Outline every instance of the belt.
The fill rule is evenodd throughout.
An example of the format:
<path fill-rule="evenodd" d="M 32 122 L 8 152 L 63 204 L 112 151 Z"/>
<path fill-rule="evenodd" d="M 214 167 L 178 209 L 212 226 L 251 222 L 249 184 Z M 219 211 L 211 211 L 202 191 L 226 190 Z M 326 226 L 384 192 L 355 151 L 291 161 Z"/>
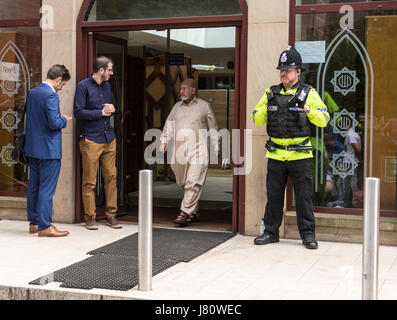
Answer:
<path fill-rule="evenodd" d="M 275 148 L 290 151 L 295 151 L 308 150 L 312 150 L 315 148 L 312 146 L 306 146 L 306 145 L 309 141 L 308 137 L 307 139 L 306 139 L 302 142 L 298 144 L 285 145 L 281 145 L 277 144 L 272 141 L 272 145 L 273 144 Z"/>

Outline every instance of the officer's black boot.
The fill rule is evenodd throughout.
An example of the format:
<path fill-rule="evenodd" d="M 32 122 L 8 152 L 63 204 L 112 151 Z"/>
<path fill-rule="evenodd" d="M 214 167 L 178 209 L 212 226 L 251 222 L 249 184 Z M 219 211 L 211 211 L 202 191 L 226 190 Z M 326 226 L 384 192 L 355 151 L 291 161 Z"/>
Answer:
<path fill-rule="evenodd" d="M 257 245 L 264 245 L 266 244 L 279 242 L 279 236 L 272 235 L 266 232 L 260 236 L 254 239 L 254 244 Z"/>
<path fill-rule="evenodd" d="M 304 244 L 307 249 L 316 249 L 318 248 L 318 244 L 316 240 L 312 237 L 309 237 L 305 239 L 302 239 L 302 243 Z"/>

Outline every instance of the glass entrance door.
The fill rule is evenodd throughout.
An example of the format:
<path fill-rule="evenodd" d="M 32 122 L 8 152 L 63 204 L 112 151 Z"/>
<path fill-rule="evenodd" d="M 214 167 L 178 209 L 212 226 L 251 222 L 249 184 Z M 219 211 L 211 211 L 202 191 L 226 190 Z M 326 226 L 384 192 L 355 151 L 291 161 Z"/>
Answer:
<path fill-rule="evenodd" d="M 183 191 L 176 183 L 174 172 L 171 168 L 171 155 L 152 149 L 155 141 L 149 137 L 153 132 L 156 142 L 174 105 L 180 101 L 179 92 L 181 82 L 188 77 L 194 78 L 197 84 L 200 98 L 210 103 L 219 128 L 227 138 L 231 136 L 234 125 L 235 95 L 234 77 L 236 32 L 234 27 L 228 28 L 206 28 L 172 29 L 164 31 L 151 30 L 137 31 L 101 32 L 94 34 L 95 44 L 95 56 L 103 55 L 110 56 L 114 61 L 114 94 L 118 89 L 117 84 L 127 80 L 124 102 L 118 102 L 122 107 L 122 114 L 114 124 L 117 135 L 122 143 L 118 152 L 120 166 L 123 162 L 122 170 L 118 169 L 121 185 L 119 192 L 127 207 L 121 222 L 137 222 L 138 200 L 138 174 L 140 169 L 149 169 L 153 171 L 153 219 L 155 225 L 174 226 L 173 221 L 180 211 L 181 203 L 184 195 Z M 199 203 L 201 222 L 191 227 L 231 230 L 233 210 L 233 169 L 230 161 L 231 139 L 229 139 L 224 158 L 216 158 L 212 155 Z M 114 41 L 109 43 L 114 37 L 119 40 L 128 39 L 128 51 L 124 75 L 117 74 L 117 58 L 114 52 L 121 54 L 121 46 Z M 99 208 L 105 205 L 102 182 L 98 180 L 97 191 L 97 204 Z M 163 157 L 162 161 L 157 161 L 156 156 Z M 97 179 L 101 178 L 100 171 Z"/>
<path fill-rule="evenodd" d="M 247 5 L 244 0 L 227 0 L 207 1 L 203 4 L 193 1 L 188 1 L 188 7 L 185 2 L 181 7 L 181 1 L 164 0 L 160 1 L 124 1 L 125 5 L 120 5 L 119 1 L 109 1 L 85 0 L 81 8 L 78 19 L 77 34 L 77 52 L 82 55 L 94 56 L 92 52 L 94 47 L 88 40 L 90 31 L 109 33 L 114 32 L 113 36 L 118 37 L 122 33 L 128 30 L 133 31 L 153 29 L 159 31 L 170 29 L 221 28 L 228 27 L 235 28 L 236 47 L 232 50 L 235 54 L 235 61 L 226 61 L 225 70 L 235 71 L 235 82 L 231 77 L 222 75 L 219 79 L 209 79 L 224 86 L 228 85 L 235 88 L 234 100 L 231 88 L 225 98 L 229 107 L 226 118 L 231 119 L 231 112 L 236 110 L 233 124 L 235 128 L 245 127 L 245 122 L 240 120 L 240 115 L 245 114 L 246 96 L 246 68 L 240 67 L 246 64 L 247 32 Z M 236 175 L 232 177 L 233 181 L 232 202 L 232 231 L 244 230 L 245 214 L 245 175 Z M 143 120 L 138 126 L 128 120 L 128 124 L 121 131 L 125 141 L 132 141 L 137 139 Z M 145 52 L 150 54 L 158 50 L 148 50 L 145 45 L 142 50 L 132 43 L 136 39 L 128 39 L 128 54 L 134 58 Z M 85 77 L 88 70 L 85 59 L 83 63 L 77 59 L 77 67 L 78 80 Z M 128 67 L 138 65 L 139 72 L 138 77 L 142 79 L 142 71 L 146 72 L 141 60 L 128 58 Z M 136 185 L 136 179 L 127 172 L 123 172 L 127 179 L 126 186 L 130 187 Z M 145 34 L 146 38 L 151 37 L 148 47 L 153 48 L 160 36 L 152 33 L 151 35 Z M 133 111 L 124 109 L 122 118 L 137 120 L 132 117 Z M 210 72 L 214 64 L 218 65 L 218 61 L 210 61 L 208 67 Z M 77 167 L 76 176 L 79 181 L 79 167 Z M 76 197 L 80 196 L 79 188 L 76 188 Z M 199 56 L 199 61 L 209 57 L 207 56 Z M 81 206 L 77 200 L 76 208 L 81 210 Z M 226 160 L 224 167 L 233 164 Z M 240 173 L 241 171 L 236 164 L 234 169 Z M 132 94 L 129 84 L 127 93 Z M 180 40 L 174 43 L 182 43 L 184 38 Z M 243 140 L 239 145 L 244 148 Z M 193 40 L 201 40 L 195 36 Z M 224 39 L 220 39 L 219 43 L 223 43 Z M 138 151 L 144 149 L 137 146 Z M 230 108 L 234 102 L 234 109 Z M 191 43 L 191 46 L 200 47 Z M 175 50 L 176 55 L 181 53 Z M 128 160 L 128 155 L 123 157 Z M 154 114 L 158 120 L 158 114 Z M 159 174 L 165 171 L 159 170 Z M 134 156 L 140 158 L 139 154 Z M 163 9 L 158 10 L 159 6 Z"/>
<path fill-rule="evenodd" d="M 113 101 L 116 111 L 111 118 L 111 124 L 115 131 L 117 147 L 116 163 L 117 171 L 118 208 L 118 213 L 125 212 L 125 208 L 124 185 L 125 187 L 123 157 L 124 149 L 122 135 L 122 127 L 125 102 L 125 80 L 126 82 L 125 66 L 126 52 L 127 44 L 125 40 L 101 34 L 92 34 L 91 38 L 93 50 L 90 59 L 92 59 L 88 65 L 91 66 L 95 58 L 101 56 L 106 56 L 112 59 L 113 63 L 113 75 L 109 81 L 111 86 Z M 97 208 L 97 218 L 105 217 L 104 210 L 106 203 L 103 179 L 101 166 L 99 165 L 97 176 L 97 182 L 95 190 L 95 196 Z"/>

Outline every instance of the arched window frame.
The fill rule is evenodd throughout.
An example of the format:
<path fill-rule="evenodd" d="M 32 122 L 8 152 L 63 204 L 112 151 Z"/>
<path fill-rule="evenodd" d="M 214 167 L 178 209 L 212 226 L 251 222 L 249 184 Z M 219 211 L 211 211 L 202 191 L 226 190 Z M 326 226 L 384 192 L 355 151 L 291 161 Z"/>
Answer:
<path fill-rule="evenodd" d="M 289 0 L 290 9 L 289 38 L 289 45 L 294 45 L 295 41 L 295 18 L 297 14 L 308 15 L 319 13 L 339 13 L 341 6 L 346 5 L 351 6 L 354 12 L 363 11 L 382 10 L 380 11 L 389 10 L 397 10 L 397 1 L 393 0 L 389 1 L 379 1 L 367 2 L 363 1 L 359 2 L 344 2 L 324 4 L 318 4 L 296 5 L 296 0 Z M 293 191 L 292 182 L 289 180 L 287 187 L 287 211 L 295 211 L 296 208 L 293 204 Z M 338 209 L 337 214 L 348 214 L 363 215 L 363 209 L 346 208 L 347 209 Z M 324 207 L 314 207 L 314 212 L 335 213 L 335 210 Z M 383 216 L 397 216 L 397 210 L 380 210 L 380 214 Z"/>

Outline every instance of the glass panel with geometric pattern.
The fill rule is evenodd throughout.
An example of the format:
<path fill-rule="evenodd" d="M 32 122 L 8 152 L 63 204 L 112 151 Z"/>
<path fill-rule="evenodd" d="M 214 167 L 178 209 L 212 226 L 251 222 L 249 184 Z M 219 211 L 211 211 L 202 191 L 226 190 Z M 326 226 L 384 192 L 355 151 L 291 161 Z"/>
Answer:
<path fill-rule="evenodd" d="M 119 0 L 115 1 L 103 0 L 93 0 L 86 15 L 86 21 L 120 20 L 139 19 L 164 18 L 177 17 L 208 16 L 226 15 L 241 14 L 242 12 L 238 0 L 203 0 L 199 1 L 195 0 Z"/>
<path fill-rule="evenodd" d="M 40 19 L 40 6 L 41 0 L 0 0 L 0 20 L 8 20 L 29 19 Z"/>
<path fill-rule="evenodd" d="M 24 106 L 27 94 L 31 88 L 35 87 L 40 84 L 41 78 L 41 31 L 40 27 L 19 27 L 15 28 L 0 28 L 0 194 L 10 193 L 23 195 L 27 192 L 28 167 L 17 163 L 12 159 L 11 154 L 14 148 L 17 128 L 22 119 Z"/>
<path fill-rule="evenodd" d="M 363 208 L 363 185 L 365 176 L 379 177 L 381 181 L 380 209 L 393 211 L 397 209 L 397 107 L 393 93 L 397 85 L 397 79 L 395 75 L 397 68 L 396 56 L 397 46 L 397 10 L 386 10 L 382 11 L 355 11 L 350 27 L 341 29 L 344 15 L 337 12 L 295 15 L 295 47 L 301 52 L 305 70 L 302 76 L 302 81 L 310 84 L 316 88 L 327 107 L 331 118 L 327 128 L 317 130 L 313 142 L 316 147 L 314 159 L 313 173 L 315 189 L 313 200 L 315 205 L 321 207 L 338 208 Z"/>

